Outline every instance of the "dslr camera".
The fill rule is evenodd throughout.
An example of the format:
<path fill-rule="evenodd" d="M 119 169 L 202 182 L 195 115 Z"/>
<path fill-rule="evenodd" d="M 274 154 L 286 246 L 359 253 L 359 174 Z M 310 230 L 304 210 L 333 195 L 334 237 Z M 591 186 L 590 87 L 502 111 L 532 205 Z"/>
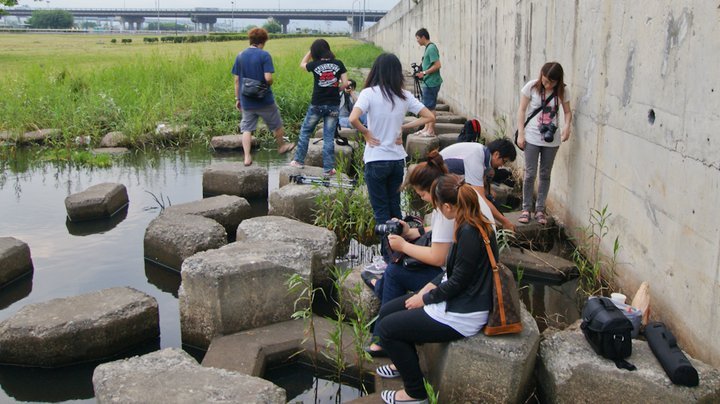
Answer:
<path fill-rule="evenodd" d="M 413 71 L 413 76 L 415 76 L 422 71 L 422 67 L 416 63 L 412 62 L 414 63 L 411 63 L 411 67 Z"/>
<path fill-rule="evenodd" d="M 539 130 L 541 135 L 542 135 L 544 141 L 550 143 L 554 141 L 554 135 L 557 129 L 557 127 L 554 122 L 552 122 L 548 124 L 543 124 L 541 125 Z"/>
<path fill-rule="evenodd" d="M 401 235 L 403 231 L 403 227 L 401 223 L 397 221 L 389 220 L 383 224 L 376 224 L 374 227 L 374 233 L 379 236 L 386 236 L 390 234 Z"/>

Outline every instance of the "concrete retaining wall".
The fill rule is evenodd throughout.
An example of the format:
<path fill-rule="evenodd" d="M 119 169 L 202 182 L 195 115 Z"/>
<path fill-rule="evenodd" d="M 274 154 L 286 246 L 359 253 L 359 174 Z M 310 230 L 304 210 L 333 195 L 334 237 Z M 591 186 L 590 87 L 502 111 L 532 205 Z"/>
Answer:
<path fill-rule="evenodd" d="M 544 61 L 561 61 L 565 71 L 571 105 L 575 115 L 570 142 L 561 147 L 554 167 L 548 207 L 570 231 L 587 224 L 590 210 L 608 205 L 610 231 L 603 249 L 610 254 L 615 236 L 620 236 L 619 284 L 624 292 L 631 295 L 642 280 L 650 281 L 654 312 L 669 324 L 683 347 L 694 356 L 720 367 L 720 346 L 711 343 L 720 332 L 720 221 L 716 212 L 720 202 L 720 139 L 713 133 L 720 124 L 720 80 L 715 68 L 720 62 L 720 19 L 718 2 L 661 0 L 654 2 L 590 2 L 566 0 L 503 1 L 425 0 L 403 0 L 378 23 L 363 33 L 367 40 L 397 54 L 408 69 L 410 62 L 419 62 L 423 51 L 413 38 L 417 28 L 426 27 L 440 50 L 444 83 L 439 95 L 458 114 L 479 118 L 490 135 L 513 132 L 520 88 L 528 80 L 536 77 Z"/>

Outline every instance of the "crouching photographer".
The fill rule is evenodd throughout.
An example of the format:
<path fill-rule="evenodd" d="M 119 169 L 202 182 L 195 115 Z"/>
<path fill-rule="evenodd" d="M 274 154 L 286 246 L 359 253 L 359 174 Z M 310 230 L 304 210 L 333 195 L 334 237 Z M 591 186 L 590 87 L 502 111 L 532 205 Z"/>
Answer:
<path fill-rule="evenodd" d="M 397 297 L 405 295 L 408 291 L 416 292 L 441 273 L 453 239 L 454 221 L 445 217 L 438 209 L 433 209 L 430 227 L 411 228 L 406 221 L 397 221 L 401 227 L 398 235 L 387 231 L 387 241 L 394 257 L 388 265 L 381 279 L 377 279 L 367 271 L 362 273 L 363 280 L 372 287 L 381 301 L 381 306 Z M 433 181 L 448 171 L 440 155 L 436 152 L 429 155 L 427 161 L 417 165 L 406 177 L 404 187 L 411 187 L 425 203 L 433 204 L 430 191 Z M 380 345 L 374 343 L 365 350 L 375 357 L 385 355 Z M 398 227 L 389 226 L 391 228 L 398 232 Z M 389 222 L 379 226 L 388 226 Z"/>

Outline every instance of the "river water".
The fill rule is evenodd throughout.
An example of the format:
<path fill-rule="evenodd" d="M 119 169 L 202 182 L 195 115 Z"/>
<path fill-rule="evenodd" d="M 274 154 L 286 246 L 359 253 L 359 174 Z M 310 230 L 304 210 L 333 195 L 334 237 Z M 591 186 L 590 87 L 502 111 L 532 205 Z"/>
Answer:
<path fill-rule="evenodd" d="M 30 245 L 34 268 L 32 279 L 25 279 L 0 290 L 0 321 L 9 317 L 28 304 L 42 302 L 55 298 L 72 296 L 112 287 L 129 286 L 154 297 L 159 305 L 161 336 L 159 342 L 160 348 L 181 347 L 181 341 L 177 292 L 180 282 L 180 275 L 146 263 L 143 258 L 143 238 L 146 227 L 161 211 L 152 194 L 173 205 L 202 199 L 202 170 L 211 163 L 221 161 L 242 161 L 242 153 L 214 154 L 202 146 L 185 150 L 137 152 L 118 157 L 111 168 L 103 169 L 80 168 L 38 161 L 30 157 L 30 151 L 21 149 L 13 156 L 4 156 L 0 164 L 0 236 L 12 236 Z M 0 366 L 0 402 L 29 401 L 93 401 L 91 377 L 95 363 L 53 370 Z M 103 182 L 121 183 L 126 186 L 130 202 L 126 215 L 108 221 L 82 226 L 67 224 L 64 200 L 67 196 Z M 279 156 L 274 150 L 255 153 L 255 163 L 269 170 L 270 190 L 277 189 L 279 168 L 287 163 L 288 156 Z M 268 212 L 266 206 L 254 206 L 258 215 Z M 158 348 L 157 343 L 144 347 L 145 351 Z"/>

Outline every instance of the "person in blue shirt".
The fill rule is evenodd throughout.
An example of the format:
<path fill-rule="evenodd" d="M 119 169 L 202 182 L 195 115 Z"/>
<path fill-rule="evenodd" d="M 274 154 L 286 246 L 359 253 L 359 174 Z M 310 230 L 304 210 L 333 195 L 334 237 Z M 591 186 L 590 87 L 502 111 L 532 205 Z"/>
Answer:
<path fill-rule="evenodd" d="M 251 148 L 252 132 L 256 129 L 258 118 L 262 118 L 275 136 L 279 153 L 284 154 L 294 149 L 296 144 L 284 141 L 285 133 L 279 110 L 274 98 L 272 90 L 274 67 L 270 54 L 263 49 L 268 39 L 268 34 L 266 30 L 261 28 L 254 28 L 248 32 L 250 46 L 237 55 L 232 70 L 234 77 L 234 82 L 236 101 L 236 108 L 242 112 L 242 119 L 240 125 L 244 155 L 244 163 L 247 167 L 252 164 Z"/>

